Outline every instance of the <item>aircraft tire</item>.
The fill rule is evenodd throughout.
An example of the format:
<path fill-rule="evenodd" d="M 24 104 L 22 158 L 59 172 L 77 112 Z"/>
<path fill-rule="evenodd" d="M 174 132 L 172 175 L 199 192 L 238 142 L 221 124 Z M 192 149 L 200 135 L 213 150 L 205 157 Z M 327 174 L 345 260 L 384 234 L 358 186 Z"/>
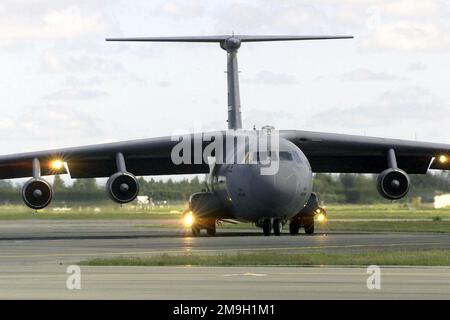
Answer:
<path fill-rule="evenodd" d="M 272 229 L 272 223 L 271 219 L 264 219 L 263 224 L 263 232 L 265 236 L 270 236 Z"/>
<path fill-rule="evenodd" d="M 311 222 L 306 225 L 305 226 L 305 233 L 308 235 L 313 235 L 314 233 L 314 221 Z"/>
<path fill-rule="evenodd" d="M 207 234 L 210 236 L 215 236 L 216 234 L 216 226 L 214 225 L 211 226 L 206 229 L 207 230 Z"/>
<path fill-rule="evenodd" d="M 283 228 L 282 221 L 279 219 L 275 219 L 273 222 L 273 231 L 275 236 L 280 236 L 282 231 L 282 226 Z"/>
<path fill-rule="evenodd" d="M 290 221 L 289 227 L 289 231 L 291 235 L 298 235 L 299 233 L 300 227 L 300 223 L 297 221 L 292 221 L 291 223 Z"/>
<path fill-rule="evenodd" d="M 199 227 L 194 225 L 193 227 L 192 225 L 191 232 L 193 237 L 198 237 L 200 235 L 200 231 L 201 231 Z"/>

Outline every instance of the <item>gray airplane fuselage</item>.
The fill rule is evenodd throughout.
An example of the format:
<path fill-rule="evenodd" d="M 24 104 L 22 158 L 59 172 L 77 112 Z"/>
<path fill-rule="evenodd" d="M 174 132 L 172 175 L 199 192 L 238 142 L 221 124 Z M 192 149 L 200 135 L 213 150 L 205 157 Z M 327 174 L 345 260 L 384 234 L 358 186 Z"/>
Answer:
<path fill-rule="evenodd" d="M 302 151 L 290 141 L 279 138 L 278 170 L 273 174 L 261 175 L 261 169 L 268 166 L 261 163 L 251 164 L 225 164 L 217 165 L 210 175 L 210 183 L 212 191 L 220 200 L 222 204 L 235 219 L 255 222 L 265 218 L 275 218 L 288 219 L 294 216 L 304 208 L 311 194 L 313 180 L 311 168 L 308 160 Z"/>

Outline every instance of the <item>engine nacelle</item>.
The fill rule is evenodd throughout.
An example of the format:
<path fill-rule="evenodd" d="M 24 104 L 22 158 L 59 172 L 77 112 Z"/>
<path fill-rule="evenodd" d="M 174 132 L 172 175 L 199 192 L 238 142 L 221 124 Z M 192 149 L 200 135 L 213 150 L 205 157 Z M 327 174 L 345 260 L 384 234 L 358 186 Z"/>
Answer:
<path fill-rule="evenodd" d="M 116 202 L 121 204 L 128 203 L 134 200 L 137 196 L 139 192 L 139 184 L 135 176 L 128 172 L 117 172 L 109 178 L 106 185 L 108 193 L 112 200 Z"/>
<path fill-rule="evenodd" d="M 39 178 L 32 178 L 23 186 L 22 193 L 22 197 L 25 204 L 29 207 L 36 210 L 42 209 L 49 205 L 52 199 L 53 195 L 53 190 L 50 184 L 46 180 Z"/>
<path fill-rule="evenodd" d="M 377 183 L 377 188 L 379 193 L 385 198 L 391 200 L 395 200 L 403 198 L 408 193 L 410 185 L 410 181 L 409 177 L 406 172 L 400 169 L 396 168 L 389 168 L 384 171 L 378 176 Z"/>

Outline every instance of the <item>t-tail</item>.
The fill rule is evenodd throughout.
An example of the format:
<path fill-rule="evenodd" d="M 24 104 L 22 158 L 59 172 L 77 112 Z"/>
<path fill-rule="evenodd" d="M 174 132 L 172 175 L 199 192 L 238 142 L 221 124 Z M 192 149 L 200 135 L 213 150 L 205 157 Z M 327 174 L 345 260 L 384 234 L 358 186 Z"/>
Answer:
<path fill-rule="evenodd" d="M 300 36 L 280 35 L 270 36 L 240 35 L 221 35 L 217 36 L 194 36 L 172 37 L 157 37 L 107 38 L 106 41 L 122 41 L 145 42 L 189 42 L 212 43 L 219 43 L 221 48 L 227 51 L 227 75 L 228 97 L 228 129 L 233 130 L 242 129 L 241 108 L 240 99 L 237 52 L 243 42 L 257 42 L 280 41 L 309 40 L 345 39 L 350 39 L 354 36 L 314 36 L 312 35 Z"/>

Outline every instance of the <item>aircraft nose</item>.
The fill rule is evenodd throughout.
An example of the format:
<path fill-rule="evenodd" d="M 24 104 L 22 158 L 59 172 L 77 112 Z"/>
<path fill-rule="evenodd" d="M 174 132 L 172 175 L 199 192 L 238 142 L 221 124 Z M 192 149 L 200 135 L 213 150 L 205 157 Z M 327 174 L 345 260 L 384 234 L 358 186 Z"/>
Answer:
<path fill-rule="evenodd" d="M 254 174 L 250 192 L 252 199 L 259 203 L 260 207 L 274 211 L 279 211 L 288 206 L 294 201 L 297 196 L 298 185 L 299 183 L 299 178 L 295 171 L 290 168 L 280 168 L 277 174 L 271 175 L 262 175 L 259 171 Z"/>

